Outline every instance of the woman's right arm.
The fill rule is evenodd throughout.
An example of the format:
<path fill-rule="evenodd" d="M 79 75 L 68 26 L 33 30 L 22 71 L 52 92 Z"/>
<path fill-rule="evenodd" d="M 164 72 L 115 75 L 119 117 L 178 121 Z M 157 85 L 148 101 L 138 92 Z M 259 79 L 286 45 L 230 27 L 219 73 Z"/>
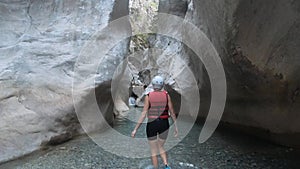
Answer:
<path fill-rule="evenodd" d="M 131 134 L 132 137 L 135 137 L 135 135 L 138 129 L 143 122 L 146 117 L 148 109 L 149 109 L 149 99 L 147 95 L 145 98 L 144 105 L 144 107 L 140 117 L 134 129 Z"/>

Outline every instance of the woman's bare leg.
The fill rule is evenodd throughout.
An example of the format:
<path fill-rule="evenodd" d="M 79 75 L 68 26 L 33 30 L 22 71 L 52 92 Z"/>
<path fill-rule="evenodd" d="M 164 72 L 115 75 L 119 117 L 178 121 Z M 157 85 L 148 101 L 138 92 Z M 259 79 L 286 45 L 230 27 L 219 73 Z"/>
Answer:
<path fill-rule="evenodd" d="M 161 139 L 158 139 L 158 147 L 160 155 L 163 161 L 164 165 L 168 165 L 167 156 L 167 154 L 163 146 L 164 146 L 165 140 Z"/>
<path fill-rule="evenodd" d="M 150 149 L 151 153 L 151 157 L 152 163 L 154 167 L 155 168 L 157 169 L 158 167 L 158 161 L 157 154 L 158 154 L 157 152 L 158 144 L 157 140 L 149 140 Z"/>

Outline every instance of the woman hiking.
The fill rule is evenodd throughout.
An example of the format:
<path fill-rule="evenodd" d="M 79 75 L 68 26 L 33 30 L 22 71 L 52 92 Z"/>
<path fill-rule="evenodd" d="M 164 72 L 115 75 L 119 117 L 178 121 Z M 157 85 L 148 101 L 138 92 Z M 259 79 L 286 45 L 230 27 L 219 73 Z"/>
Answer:
<path fill-rule="evenodd" d="M 147 115 L 148 120 L 146 128 L 146 132 L 148 140 L 150 146 L 152 163 L 154 168 L 157 169 L 158 167 L 158 161 L 157 154 L 159 153 L 165 166 L 165 169 L 171 169 L 168 165 L 167 157 L 167 153 L 163 147 L 168 135 L 169 123 L 168 119 L 170 114 L 174 123 L 175 128 L 174 132 L 174 136 L 177 137 L 178 133 L 176 122 L 176 117 L 171 99 L 167 92 L 162 89 L 164 85 L 164 79 L 160 76 L 155 76 L 152 81 L 154 91 L 148 93 L 148 94 L 145 98 L 143 110 L 139 119 L 133 131 L 132 130 L 131 136 L 134 138 L 137 131 L 140 126 L 146 117 Z"/>

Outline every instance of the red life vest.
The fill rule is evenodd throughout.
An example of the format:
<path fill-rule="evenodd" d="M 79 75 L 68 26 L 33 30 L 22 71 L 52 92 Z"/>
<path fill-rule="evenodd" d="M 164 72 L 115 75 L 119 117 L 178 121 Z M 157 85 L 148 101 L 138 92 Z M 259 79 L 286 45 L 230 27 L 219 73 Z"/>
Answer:
<path fill-rule="evenodd" d="M 148 118 L 153 119 L 159 118 L 164 119 L 170 118 L 169 117 L 168 109 L 169 111 L 168 102 L 168 95 L 166 91 L 153 91 L 148 94 L 149 96 L 149 105 L 148 114 Z"/>

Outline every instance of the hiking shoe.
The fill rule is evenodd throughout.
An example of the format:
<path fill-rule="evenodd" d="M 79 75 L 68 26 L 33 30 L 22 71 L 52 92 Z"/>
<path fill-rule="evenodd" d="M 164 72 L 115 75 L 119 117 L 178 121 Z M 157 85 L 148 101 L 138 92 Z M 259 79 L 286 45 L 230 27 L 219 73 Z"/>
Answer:
<path fill-rule="evenodd" d="M 171 169 L 171 166 L 170 168 L 167 164 L 165 167 L 165 169 Z"/>

